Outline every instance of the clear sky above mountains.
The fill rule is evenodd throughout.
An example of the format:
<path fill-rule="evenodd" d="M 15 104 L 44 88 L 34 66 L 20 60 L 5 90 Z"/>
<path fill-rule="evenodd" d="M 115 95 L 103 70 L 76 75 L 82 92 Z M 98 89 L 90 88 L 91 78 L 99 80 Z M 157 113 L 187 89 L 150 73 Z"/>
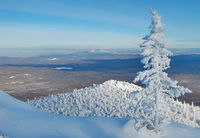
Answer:
<path fill-rule="evenodd" d="M 137 48 L 142 41 L 142 37 L 149 33 L 149 29 L 147 28 L 150 23 L 151 16 L 149 12 L 150 7 L 155 8 L 162 17 L 162 21 L 165 25 L 166 31 L 165 33 L 166 37 L 164 40 L 169 48 L 200 48 L 200 0 L 120 0 L 0 0 L 0 48 L 5 47 L 44 47 L 79 48 Z"/>

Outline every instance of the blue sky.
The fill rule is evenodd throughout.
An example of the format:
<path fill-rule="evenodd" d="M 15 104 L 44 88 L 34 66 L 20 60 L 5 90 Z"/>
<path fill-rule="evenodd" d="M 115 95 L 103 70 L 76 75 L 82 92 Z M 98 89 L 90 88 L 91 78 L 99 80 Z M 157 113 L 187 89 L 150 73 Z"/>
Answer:
<path fill-rule="evenodd" d="M 148 9 L 151 7 L 156 10 L 162 17 L 162 21 L 165 25 L 165 37 L 164 41 L 169 48 L 200 48 L 200 0 L 0 0 L 0 48 L 9 47 L 22 47 L 26 47 L 63 48 L 88 48 L 92 49 L 107 48 L 137 48 L 142 41 L 142 37 L 149 33 L 148 24 L 149 26 L 151 17 Z"/>

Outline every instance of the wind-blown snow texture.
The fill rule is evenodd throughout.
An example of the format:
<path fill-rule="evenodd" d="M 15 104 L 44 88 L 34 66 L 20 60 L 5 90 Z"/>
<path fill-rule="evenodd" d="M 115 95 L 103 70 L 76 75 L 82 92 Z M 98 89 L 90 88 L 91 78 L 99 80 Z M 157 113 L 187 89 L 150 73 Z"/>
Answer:
<path fill-rule="evenodd" d="M 61 114 L 69 116 L 97 116 L 108 117 L 131 118 L 135 118 L 134 112 L 137 102 L 142 96 L 138 91 L 143 89 L 136 85 L 131 83 L 113 80 L 109 80 L 101 84 L 86 88 L 72 91 L 68 93 L 62 94 L 52 95 L 45 98 L 38 99 L 30 101 L 29 102 L 31 105 L 41 109 L 52 113 Z M 200 107 L 194 107 L 188 104 L 182 104 L 181 102 L 168 99 L 168 102 L 171 106 L 160 113 L 162 117 L 170 119 L 176 122 L 182 123 L 191 126 L 196 127 L 200 127 Z"/>

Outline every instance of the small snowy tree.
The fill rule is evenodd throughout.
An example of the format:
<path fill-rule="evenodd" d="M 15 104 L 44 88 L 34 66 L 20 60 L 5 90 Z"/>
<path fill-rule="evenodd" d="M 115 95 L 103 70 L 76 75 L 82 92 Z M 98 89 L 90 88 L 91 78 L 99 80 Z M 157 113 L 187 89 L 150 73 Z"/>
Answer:
<path fill-rule="evenodd" d="M 164 36 L 163 34 L 164 26 L 161 22 L 161 18 L 155 10 L 150 9 L 152 16 L 153 14 L 151 25 L 148 27 L 151 29 L 150 34 L 143 38 L 144 42 L 140 46 L 143 50 L 141 54 L 143 58 L 141 62 L 143 63 L 146 70 L 138 73 L 134 81 L 134 82 L 141 81 L 146 87 L 140 91 L 142 97 L 138 101 L 137 109 L 135 109 L 136 123 L 135 127 L 139 130 L 141 128 L 145 126 L 149 129 L 153 130 L 158 131 L 158 128 L 161 123 L 162 119 L 159 114 L 162 108 L 169 109 L 165 107 L 167 104 L 167 99 L 172 98 L 178 97 L 186 93 L 192 92 L 187 88 L 177 85 L 178 82 L 175 80 L 171 80 L 168 75 L 164 70 L 168 69 L 170 66 L 170 59 L 167 57 L 172 55 L 172 52 L 166 49 L 164 45 L 161 40 Z"/>

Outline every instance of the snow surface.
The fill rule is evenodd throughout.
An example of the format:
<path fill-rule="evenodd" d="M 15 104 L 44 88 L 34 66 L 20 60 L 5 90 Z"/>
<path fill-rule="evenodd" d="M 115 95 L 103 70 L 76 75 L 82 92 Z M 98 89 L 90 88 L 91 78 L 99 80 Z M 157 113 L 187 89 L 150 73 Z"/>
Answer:
<path fill-rule="evenodd" d="M 52 114 L 42 111 L 38 109 L 35 109 L 28 104 L 18 100 L 5 93 L 2 91 L 0 91 L 0 137 L 28 138 L 35 137 L 33 138 L 40 137 L 54 137 L 77 138 L 133 138 L 131 137 L 138 138 L 156 137 L 171 138 L 183 138 L 181 137 L 200 138 L 200 129 L 194 128 L 176 123 L 171 122 L 165 126 L 165 133 L 157 135 L 148 131 L 144 129 L 142 131 L 138 132 L 134 130 L 134 119 L 128 119 L 97 117 L 70 117 L 59 115 Z"/>
<path fill-rule="evenodd" d="M 51 61 L 60 60 L 58 58 L 47 58 L 47 60 Z"/>
<path fill-rule="evenodd" d="M 72 70 L 74 68 L 70 67 L 57 67 L 53 69 L 60 70 Z"/>
<path fill-rule="evenodd" d="M 130 118 L 135 118 L 134 111 L 137 106 L 137 102 L 141 99 L 142 96 L 140 92 L 142 88 L 132 83 L 124 82 L 122 81 L 110 80 L 101 84 L 92 86 L 87 88 L 76 90 L 63 94 L 52 95 L 45 98 L 37 99 L 28 102 L 33 106 L 52 113 L 61 114 L 69 116 L 96 116 L 107 117 Z M 170 105 L 169 108 L 164 107 L 164 109 L 159 113 L 163 118 L 167 118 L 170 120 L 194 127 L 200 127 L 200 107 L 195 107 L 191 105 L 187 104 L 183 104 L 180 102 L 169 99 L 165 103 Z"/>

